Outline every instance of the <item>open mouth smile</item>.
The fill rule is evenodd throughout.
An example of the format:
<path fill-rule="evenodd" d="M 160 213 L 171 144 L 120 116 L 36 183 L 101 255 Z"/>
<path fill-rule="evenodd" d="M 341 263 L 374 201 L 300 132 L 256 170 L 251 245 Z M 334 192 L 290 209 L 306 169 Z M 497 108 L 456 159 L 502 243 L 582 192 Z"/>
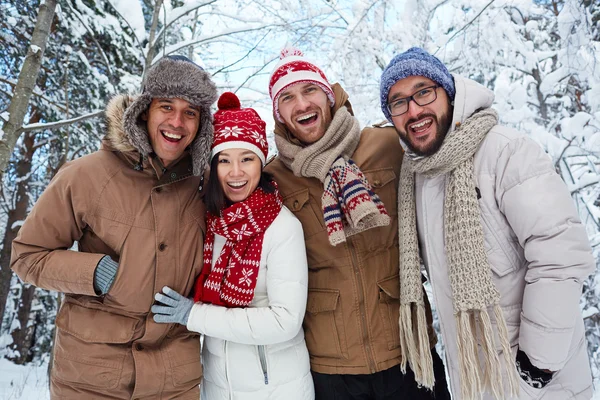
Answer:
<path fill-rule="evenodd" d="M 317 120 L 318 116 L 319 115 L 315 112 L 311 112 L 313 113 L 306 114 L 295 119 L 297 120 L 295 121 L 302 125 L 307 125 L 311 124 Z"/>
<path fill-rule="evenodd" d="M 235 189 L 239 189 L 244 187 L 248 182 L 249 181 L 240 181 L 238 182 L 227 182 L 227 185 L 232 188 Z"/>
<path fill-rule="evenodd" d="M 432 118 L 427 118 L 415 123 L 408 126 L 408 127 L 412 132 L 418 136 L 425 134 L 432 125 L 433 121 L 434 122 Z"/>
<path fill-rule="evenodd" d="M 160 132 L 162 136 L 165 140 L 169 142 L 176 143 L 180 141 L 183 137 L 184 136 L 180 135 L 162 130 Z"/>

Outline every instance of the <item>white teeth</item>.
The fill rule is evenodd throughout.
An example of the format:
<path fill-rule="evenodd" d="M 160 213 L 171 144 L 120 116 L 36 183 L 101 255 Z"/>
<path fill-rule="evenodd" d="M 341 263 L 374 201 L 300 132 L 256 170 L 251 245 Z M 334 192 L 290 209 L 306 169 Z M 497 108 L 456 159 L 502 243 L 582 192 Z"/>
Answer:
<path fill-rule="evenodd" d="M 178 135 L 170 133 L 163 131 L 161 131 L 163 135 L 169 138 L 177 140 L 181 139 L 183 137 L 180 135 Z"/>
<path fill-rule="evenodd" d="M 432 122 L 430 120 L 426 120 L 420 123 L 416 124 L 415 124 L 410 127 L 413 129 L 417 129 L 422 127 Z"/>
<path fill-rule="evenodd" d="M 317 115 L 316 113 L 312 113 L 301 117 L 297 118 L 297 122 L 300 122 L 311 118 Z"/>
<path fill-rule="evenodd" d="M 240 187 L 244 186 L 247 182 L 248 181 L 244 181 L 240 182 L 228 182 L 228 185 L 234 187 Z"/>

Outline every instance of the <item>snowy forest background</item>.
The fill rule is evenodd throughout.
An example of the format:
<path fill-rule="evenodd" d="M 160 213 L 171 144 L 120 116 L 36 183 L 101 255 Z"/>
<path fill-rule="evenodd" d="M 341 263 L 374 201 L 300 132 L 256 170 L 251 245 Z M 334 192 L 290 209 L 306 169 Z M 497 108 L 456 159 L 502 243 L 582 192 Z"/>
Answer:
<path fill-rule="evenodd" d="M 121 92 L 136 93 L 146 68 L 167 54 L 184 54 L 212 73 L 220 91 L 235 91 L 245 106 L 254 106 L 269 125 L 273 125 L 267 82 L 282 47 L 289 44 L 297 47 L 323 68 L 331 82 L 340 82 L 349 94 L 358 118 L 364 126 L 384 120 L 378 102 L 380 73 L 394 55 L 413 46 L 425 47 L 448 65 L 451 71 L 476 80 L 494 90 L 501 121 L 530 135 L 545 148 L 571 192 L 594 249 L 596 260 L 600 264 L 600 0 L 283 0 L 0 0 L 0 319 L 0 398 L 47 398 L 46 369 L 50 358 L 55 315 L 60 303 L 60 295 L 20 283 L 9 267 L 11 243 L 32 206 L 59 168 L 68 161 L 96 150 L 104 133 L 102 110 L 110 97 Z M 590 357 L 598 395 L 600 399 L 600 273 L 586 281 L 580 303 L 585 317 Z"/>

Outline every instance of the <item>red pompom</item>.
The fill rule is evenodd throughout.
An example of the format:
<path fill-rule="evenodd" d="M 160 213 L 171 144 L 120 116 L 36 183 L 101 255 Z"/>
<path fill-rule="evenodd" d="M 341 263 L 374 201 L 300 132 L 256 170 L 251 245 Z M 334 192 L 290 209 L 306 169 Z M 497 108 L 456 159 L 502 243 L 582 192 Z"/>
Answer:
<path fill-rule="evenodd" d="M 283 59 L 287 57 L 293 56 L 297 56 L 302 57 L 303 55 L 302 51 L 294 47 L 286 47 L 281 51 L 280 55 L 280 59 Z"/>
<path fill-rule="evenodd" d="M 238 109 L 241 107 L 240 102 L 238 98 L 234 93 L 230 92 L 224 92 L 220 97 L 218 101 L 218 110 Z"/>

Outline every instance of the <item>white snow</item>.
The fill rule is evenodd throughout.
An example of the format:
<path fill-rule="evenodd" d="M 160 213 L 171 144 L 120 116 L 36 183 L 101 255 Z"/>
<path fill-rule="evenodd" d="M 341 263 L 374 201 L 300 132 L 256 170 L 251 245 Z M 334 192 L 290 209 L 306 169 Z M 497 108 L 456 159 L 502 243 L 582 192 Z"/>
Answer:
<path fill-rule="evenodd" d="M 47 368 L 47 364 L 36 365 L 32 364 L 25 366 L 19 366 L 4 358 L 0 358 L 0 399 L 17 399 L 42 400 L 50 398 L 48 387 Z"/>
<path fill-rule="evenodd" d="M 146 33 L 144 17 L 141 1 L 137 0 L 109 0 L 111 3 L 127 21 L 133 30 L 140 43 L 146 38 Z"/>
<path fill-rule="evenodd" d="M 39 53 L 37 52 L 41 51 L 41 48 L 40 47 L 35 45 L 31 45 L 30 47 L 32 51 L 34 54 Z"/>

